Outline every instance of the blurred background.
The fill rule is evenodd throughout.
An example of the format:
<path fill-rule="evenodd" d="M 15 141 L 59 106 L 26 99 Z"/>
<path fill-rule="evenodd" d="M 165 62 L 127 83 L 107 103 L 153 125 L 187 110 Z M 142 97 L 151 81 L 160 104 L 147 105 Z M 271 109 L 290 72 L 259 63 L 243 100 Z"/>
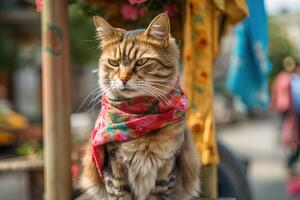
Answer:
<path fill-rule="evenodd" d="M 42 158 L 42 114 L 41 57 L 41 29 L 39 7 L 34 0 L 0 0 L 0 196 L 1 200 L 39 199 L 43 191 Z M 220 52 L 215 62 L 214 75 L 214 86 L 215 90 L 214 107 L 216 115 L 217 133 L 221 146 L 231 159 L 243 166 L 243 174 L 236 176 L 234 170 L 229 173 L 229 181 L 236 185 L 245 184 L 243 190 L 250 195 L 242 199 L 267 200 L 291 200 L 300 198 L 300 180 L 299 149 L 295 138 L 285 141 L 282 131 L 288 111 L 279 109 L 270 104 L 262 109 L 249 106 L 235 94 L 229 91 L 227 85 L 237 33 L 233 27 L 222 39 Z M 99 97 L 95 92 L 97 85 L 97 62 L 99 55 L 98 42 L 95 38 L 95 31 L 89 13 L 92 9 L 100 12 L 103 8 L 95 6 L 88 8 L 84 1 L 71 1 L 69 6 L 71 55 L 72 135 L 72 157 L 73 163 L 72 170 L 74 181 L 78 175 L 80 154 L 83 145 L 89 136 L 99 109 Z M 299 73 L 296 69 L 300 58 L 300 0 L 265 0 L 265 6 L 268 18 L 269 50 L 268 56 L 272 65 L 271 71 L 268 76 L 268 90 L 270 94 L 280 72 Z M 180 29 L 182 18 L 180 10 L 170 4 L 165 9 L 170 16 L 174 15 L 172 28 L 178 41 L 182 41 Z M 121 15 L 124 21 L 123 27 L 129 27 L 136 26 L 134 21 L 136 17 L 130 7 L 122 6 Z M 139 15 L 148 17 L 137 26 L 144 26 L 152 17 L 152 13 L 146 10 L 139 9 Z M 220 186 L 221 190 L 225 195 L 230 189 Z M 13 158 L 21 158 L 12 163 L 5 160 Z M 11 170 L 11 165 L 24 170 Z M 118 18 L 112 18 L 112 24 L 117 23 Z M 34 191 L 29 185 L 36 185 Z M 23 171 L 30 170 L 29 175 Z M 218 184 L 223 184 L 224 178 Z M 283 62 L 286 57 L 290 58 Z M 294 69 L 288 71 L 289 67 Z M 113 4 L 108 6 L 117 6 Z"/>

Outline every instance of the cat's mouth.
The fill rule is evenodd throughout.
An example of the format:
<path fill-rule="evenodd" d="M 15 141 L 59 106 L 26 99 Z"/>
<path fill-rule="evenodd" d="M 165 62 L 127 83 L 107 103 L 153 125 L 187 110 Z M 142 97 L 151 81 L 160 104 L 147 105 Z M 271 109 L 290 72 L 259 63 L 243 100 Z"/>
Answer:
<path fill-rule="evenodd" d="M 142 94 L 138 89 L 134 88 L 131 88 L 125 87 L 121 89 L 119 87 L 118 89 L 116 88 L 113 90 L 111 92 L 108 96 L 110 96 L 111 99 L 121 99 L 119 98 L 129 99 L 137 96 L 141 96 Z"/>
<path fill-rule="evenodd" d="M 126 86 L 123 85 L 121 86 L 115 88 L 115 89 L 120 91 L 123 92 L 131 92 L 136 91 L 136 88 L 132 87 L 133 86 L 125 85 Z"/>
<path fill-rule="evenodd" d="M 127 92 L 132 91 L 136 91 L 136 88 L 130 85 L 120 85 L 116 88 L 121 91 L 129 91 Z"/>
<path fill-rule="evenodd" d="M 136 91 L 134 90 L 136 89 L 132 88 L 125 87 L 119 90 L 124 91 L 126 92 L 127 90 L 128 92 L 131 91 Z"/>

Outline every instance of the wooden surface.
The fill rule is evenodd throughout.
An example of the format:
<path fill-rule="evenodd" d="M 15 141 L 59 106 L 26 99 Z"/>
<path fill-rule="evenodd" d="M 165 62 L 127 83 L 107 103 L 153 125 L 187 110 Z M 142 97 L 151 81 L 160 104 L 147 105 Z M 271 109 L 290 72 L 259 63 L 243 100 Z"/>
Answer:
<path fill-rule="evenodd" d="M 20 183 L 25 182 L 25 190 L 27 199 L 34 200 L 41 200 L 43 196 L 43 160 L 35 159 L 30 159 L 23 157 L 16 157 L 18 158 L 13 158 L 0 160 L 0 174 L 6 175 L 6 177 L 20 176 Z M 14 183 L 12 182 L 10 181 L 10 183 Z M 21 191 L 16 191 L 19 192 Z"/>
<path fill-rule="evenodd" d="M 42 60 L 43 106 L 43 125 L 44 141 L 45 175 L 45 200 L 67 200 L 71 199 L 71 173 L 70 138 L 70 113 L 69 62 L 69 42 L 68 19 L 68 1 L 64 0 L 43 0 L 42 17 Z"/>
<path fill-rule="evenodd" d="M 17 158 L 13 158 L 0 160 L 0 172 L 4 172 L 21 171 L 25 171 L 42 170 L 43 168 L 43 162 L 42 160 L 34 159 L 30 159 L 23 157 L 19 157 Z"/>

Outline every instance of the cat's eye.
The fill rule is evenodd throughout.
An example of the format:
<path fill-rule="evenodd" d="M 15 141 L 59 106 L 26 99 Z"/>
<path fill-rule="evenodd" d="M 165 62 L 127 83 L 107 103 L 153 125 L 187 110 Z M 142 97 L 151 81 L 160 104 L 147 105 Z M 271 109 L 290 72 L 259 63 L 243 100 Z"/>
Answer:
<path fill-rule="evenodd" d="M 148 60 L 148 58 L 144 58 L 140 59 L 136 61 L 136 65 L 141 66 L 145 64 Z"/>
<path fill-rule="evenodd" d="M 115 67 L 119 66 L 119 62 L 116 60 L 108 59 L 108 63 L 113 66 Z"/>

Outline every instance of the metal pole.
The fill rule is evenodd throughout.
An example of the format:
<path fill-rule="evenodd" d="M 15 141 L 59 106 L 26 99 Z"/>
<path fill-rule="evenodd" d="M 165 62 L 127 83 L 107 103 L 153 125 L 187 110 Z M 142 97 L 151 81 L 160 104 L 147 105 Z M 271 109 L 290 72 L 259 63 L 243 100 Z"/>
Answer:
<path fill-rule="evenodd" d="M 69 43 L 67 0 L 43 0 L 42 17 L 42 67 L 43 89 L 43 117 L 44 139 L 45 175 L 45 200 L 67 200 L 71 199 L 71 183 L 70 136 L 70 111 L 69 66 Z"/>

